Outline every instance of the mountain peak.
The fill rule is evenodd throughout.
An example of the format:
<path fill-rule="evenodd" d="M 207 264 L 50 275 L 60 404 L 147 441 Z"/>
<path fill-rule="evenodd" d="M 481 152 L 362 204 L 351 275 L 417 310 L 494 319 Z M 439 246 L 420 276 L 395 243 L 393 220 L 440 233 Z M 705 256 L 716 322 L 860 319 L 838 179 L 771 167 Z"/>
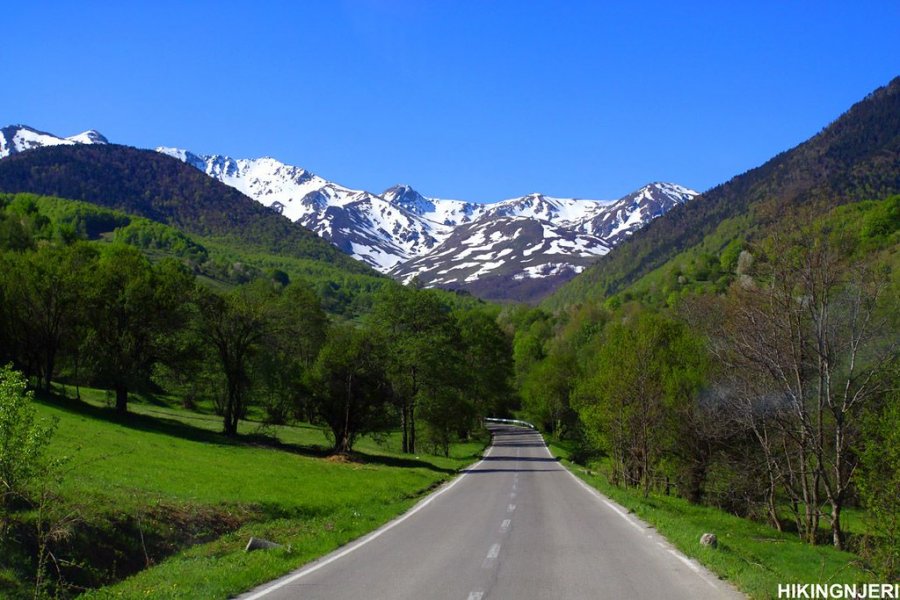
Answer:
<path fill-rule="evenodd" d="M 91 129 L 75 135 L 67 137 L 65 139 L 75 143 L 88 144 L 108 144 L 109 142 L 107 138 L 98 131 Z"/>
<path fill-rule="evenodd" d="M 62 138 L 49 133 L 38 130 L 24 124 L 17 124 L 0 128 L 0 158 L 35 148 L 50 146 L 81 144 L 108 144 L 107 139 L 98 132 L 91 130 L 66 138 Z"/>
<path fill-rule="evenodd" d="M 423 215 L 431 212 L 435 210 L 435 204 L 430 200 L 426 198 L 413 188 L 406 184 L 398 184 L 387 189 L 381 195 L 384 199 L 390 203 L 403 208 L 418 215 Z"/>
<path fill-rule="evenodd" d="M 403 203 L 417 202 L 425 199 L 422 195 L 408 184 L 397 184 L 385 190 L 381 195 L 385 198 L 392 202 Z"/>
<path fill-rule="evenodd" d="M 691 189 L 677 184 L 666 182 L 654 182 L 645 185 L 639 189 L 623 197 L 619 202 L 626 201 L 637 203 L 655 203 L 664 202 L 668 204 L 682 204 L 690 200 L 700 194 L 696 191 Z"/>

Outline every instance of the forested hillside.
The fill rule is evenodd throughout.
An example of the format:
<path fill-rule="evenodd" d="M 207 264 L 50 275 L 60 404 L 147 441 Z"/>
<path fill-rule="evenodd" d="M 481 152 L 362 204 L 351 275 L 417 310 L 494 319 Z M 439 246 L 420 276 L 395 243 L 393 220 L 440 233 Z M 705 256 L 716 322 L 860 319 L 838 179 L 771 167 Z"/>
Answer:
<path fill-rule="evenodd" d="M 508 308 L 500 318 L 514 334 L 515 369 L 524 413 L 570 446 L 572 459 L 597 471 L 611 490 L 632 490 L 649 504 L 660 505 L 653 497 L 678 496 L 689 504 L 709 506 L 764 523 L 814 545 L 825 543 L 858 553 L 865 566 L 884 580 L 896 579 L 900 563 L 896 489 L 900 476 L 896 431 L 900 430 L 897 409 L 900 307 L 900 77 L 871 94 L 811 140 L 665 214 L 558 291 L 540 309 Z"/>
<path fill-rule="evenodd" d="M 896 488 L 900 475 L 896 437 L 900 312 L 900 195 L 881 200 L 844 205 L 809 224 L 792 222 L 741 250 L 734 264 L 734 277 L 722 292 L 711 289 L 685 294 L 672 303 L 649 303 L 645 297 L 613 303 L 597 299 L 551 314 L 539 309 L 508 309 L 502 319 L 515 334 L 515 367 L 525 415 L 573 445 L 573 459 L 601 470 L 612 484 L 644 494 L 678 495 L 692 503 L 710 505 L 797 534 L 809 544 L 827 543 L 864 554 L 883 577 L 896 577 L 899 563 Z"/>
<path fill-rule="evenodd" d="M 151 151 L 116 145 L 75 145 L 42 148 L 14 155 L 0 161 L 0 191 L 13 193 L 24 192 L 86 201 L 172 225 L 188 233 L 211 237 L 249 249 L 328 263 L 350 272 L 375 275 L 374 271 L 347 256 L 314 234 L 235 190 L 176 159 Z"/>
<path fill-rule="evenodd" d="M 689 504 L 709 506 L 770 525 L 774 531 L 791 533 L 811 546 L 825 544 L 857 553 L 879 580 L 894 580 L 900 573 L 897 487 L 900 476 L 896 430 L 900 321 L 900 77 L 871 94 L 811 140 L 667 213 L 560 290 L 541 309 L 507 308 L 501 319 L 514 334 L 515 370 L 524 413 L 569 445 L 573 460 L 597 470 L 611 489 L 632 490 L 652 505 L 654 496 L 678 496 Z"/>
<path fill-rule="evenodd" d="M 665 265 L 677 255 L 696 247 L 715 234 L 714 247 L 705 249 L 717 254 L 731 242 L 760 237 L 783 221 L 796 218 L 811 218 L 843 203 L 884 197 L 900 191 L 900 78 L 896 78 L 886 86 L 875 91 L 810 140 L 775 157 L 766 163 L 706 192 L 649 224 L 640 234 L 622 243 L 584 272 L 561 288 L 545 302 L 548 307 L 559 308 L 571 303 L 619 293 L 648 273 Z"/>

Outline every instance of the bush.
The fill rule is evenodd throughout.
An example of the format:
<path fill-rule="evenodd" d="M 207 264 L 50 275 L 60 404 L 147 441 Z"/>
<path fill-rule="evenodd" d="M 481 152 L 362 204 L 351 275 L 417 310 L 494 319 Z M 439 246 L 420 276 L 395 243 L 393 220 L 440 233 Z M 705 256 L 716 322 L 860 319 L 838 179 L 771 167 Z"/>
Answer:
<path fill-rule="evenodd" d="M 26 382 L 21 373 L 12 370 L 11 366 L 0 367 L 0 511 L 5 511 L 14 498 L 24 496 L 26 488 L 30 481 L 43 472 L 47 464 L 45 453 L 56 426 L 56 422 L 37 421 L 36 412 L 32 405 L 33 393 L 26 390 Z"/>
<path fill-rule="evenodd" d="M 869 526 L 871 534 L 865 542 L 864 552 L 877 573 L 887 581 L 893 581 L 900 577 L 900 496 L 897 492 L 900 487 L 900 430 L 896 427 L 900 419 L 900 395 L 895 391 L 880 410 L 871 413 L 865 423 L 865 446 L 861 454 L 861 474 L 859 485 L 869 518 Z"/>

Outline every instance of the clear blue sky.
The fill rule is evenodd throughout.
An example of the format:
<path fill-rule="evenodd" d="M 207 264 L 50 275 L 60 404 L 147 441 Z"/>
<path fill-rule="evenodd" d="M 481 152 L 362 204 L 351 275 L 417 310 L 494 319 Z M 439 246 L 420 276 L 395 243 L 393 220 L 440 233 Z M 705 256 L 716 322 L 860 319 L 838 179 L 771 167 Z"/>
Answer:
<path fill-rule="evenodd" d="M 900 74 L 900 4 L 897 0 L 828 2 L 628 2 L 421 0 L 115 2 L 7 0 L 2 8 L 0 123 L 23 123 L 63 136 L 94 127 L 115 142 L 141 147 L 174 146 L 237 157 L 273 156 L 348 186 L 378 191 L 398 182 L 409 183 L 427 195 L 488 201 L 539 191 L 556 196 L 615 198 L 655 179 L 677 182 L 703 191 L 812 136 L 866 94 Z"/>

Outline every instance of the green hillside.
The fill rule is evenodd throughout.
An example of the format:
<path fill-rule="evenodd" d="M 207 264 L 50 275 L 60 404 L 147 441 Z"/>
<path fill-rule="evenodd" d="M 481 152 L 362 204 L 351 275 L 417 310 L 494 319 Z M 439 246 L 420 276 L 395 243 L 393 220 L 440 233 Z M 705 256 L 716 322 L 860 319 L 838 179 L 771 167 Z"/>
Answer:
<path fill-rule="evenodd" d="M 32 511 L 24 519 L 12 544 L 2 545 L 4 556 L 0 561 L 0 598 L 30 597 L 32 542 L 16 544 L 15 539 L 34 540 L 31 529 L 43 519 L 64 528 L 67 536 L 54 542 L 54 555 L 63 561 L 61 577 L 72 593 L 112 582 L 142 572 L 88 597 L 227 598 L 280 575 L 371 530 L 411 506 L 417 498 L 477 458 L 484 443 L 477 442 L 455 445 L 449 458 L 424 455 L 401 458 L 396 436 L 360 440 L 354 459 L 340 461 L 327 458 L 330 445 L 322 429 L 305 424 L 263 427 L 260 422 L 246 421 L 241 427 L 256 432 L 237 441 L 219 434 L 220 418 L 205 411 L 186 411 L 168 403 L 166 397 L 149 397 L 133 404 L 131 415 L 119 416 L 106 406 L 103 391 L 82 390 L 82 403 L 56 395 L 41 397 L 37 417 L 56 420 L 56 431 L 49 448 L 52 457 L 68 459 L 46 483 L 53 497 L 43 514 Z M 250 536 L 265 537 L 287 546 L 279 551 L 246 554 L 243 550 Z"/>
<path fill-rule="evenodd" d="M 544 302 L 548 308 L 558 309 L 570 304 L 616 294 L 679 256 L 716 256 L 730 244 L 740 244 L 742 240 L 763 238 L 770 230 L 789 220 L 808 221 L 838 205 L 862 200 L 879 199 L 900 191 L 900 78 L 896 78 L 886 86 L 875 91 L 810 140 L 773 158 L 766 163 L 704 193 L 692 201 L 655 220 L 633 237 L 615 248 L 591 267 L 558 290 Z"/>
<path fill-rule="evenodd" d="M 248 250 L 328 263 L 349 272 L 377 276 L 373 270 L 344 254 L 315 234 L 179 160 L 151 151 L 116 145 L 75 145 L 49 147 L 10 156 L 0 162 L 0 191 L 10 193 L 25 192 L 85 201 L 171 225 L 187 233 L 218 240 Z"/>
<path fill-rule="evenodd" d="M 687 553 L 736 581 L 754 597 L 771 598 L 779 581 L 862 579 L 867 572 L 880 581 L 895 581 L 900 573 L 900 507 L 896 493 L 900 480 L 897 428 L 900 320 L 900 84 L 900 77 L 866 97 L 815 137 L 660 217 L 556 292 L 539 308 L 507 308 L 500 319 L 514 334 L 515 373 L 525 418 L 554 433 L 569 449 L 572 460 L 593 472 L 588 480 L 648 520 Z M 696 552 L 696 530 L 720 533 L 739 550 L 712 553 Z M 826 544 L 839 552 L 828 558 L 814 556 Z M 787 535 L 792 546 L 770 543 Z"/>
<path fill-rule="evenodd" d="M 327 312 L 352 318 L 367 310 L 373 294 L 392 281 L 368 269 L 345 269 L 342 265 L 307 257 L 270 252 L 232 237 L 216 237 L 185 233 L 175 227 L 121 211 L 86 202 L 24 193 L 20 194 L 0 194 L 0 209 L 8 213 L 27 214 L 33 223 L 22 235 L 33 236 L 43 243 L 65 243 L 78 239 L 99 242 L 121 242 L 138 248 L 152 259 L 174 258 L 189 268 L 200 280 L 215 289 L 223 290 L 262 277 L 279 277 L 281 273 L 293 281 L 304 281 L 313 287 Z M 2 239 L 13 231 L 7 227 L 6 234 L 0 228 L 0 245 L 6 245 Z"/>

